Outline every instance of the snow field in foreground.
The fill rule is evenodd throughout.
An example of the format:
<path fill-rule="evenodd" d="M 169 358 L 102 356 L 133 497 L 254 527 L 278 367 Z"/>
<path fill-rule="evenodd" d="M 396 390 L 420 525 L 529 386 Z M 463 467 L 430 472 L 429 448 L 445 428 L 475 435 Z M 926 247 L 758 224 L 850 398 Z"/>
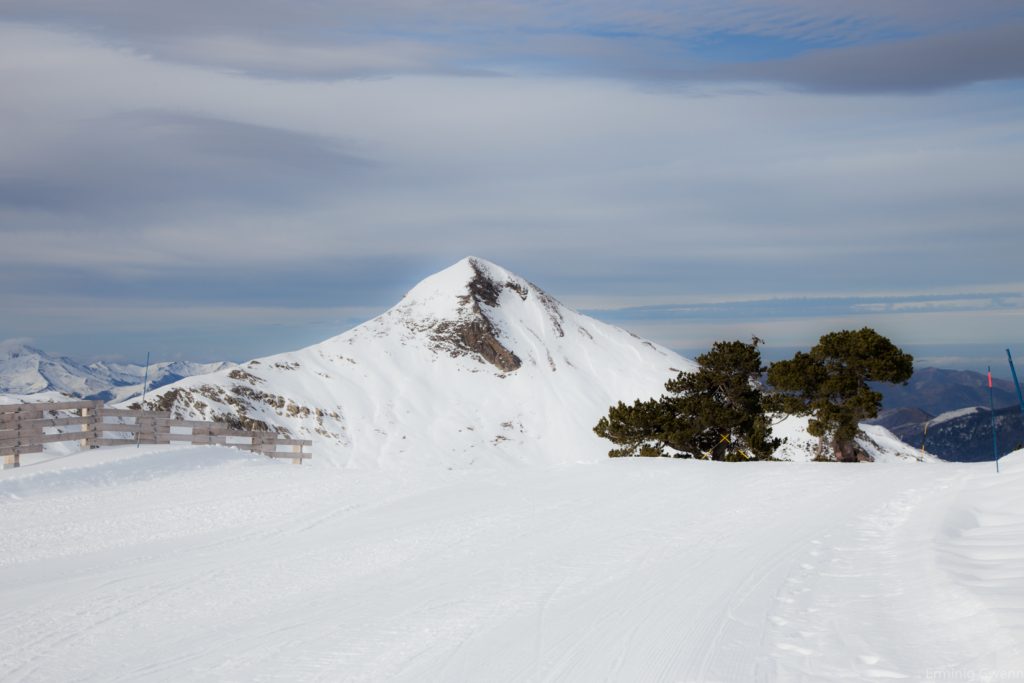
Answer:
<path fill-rule="evenodd" d="M 0 473 L 0 679 L 5 681 L 282 680 L 656 681 L 1003 680 L 1024 668 L 1024 453 L 1007 458 L 999 476 L 989 464 L 958 464 L 710 463 L 694 461 L 634 460 L 500 471 L 378 472 L 295 466 L 224 448 L 143 447 L 100 450 Z"/>

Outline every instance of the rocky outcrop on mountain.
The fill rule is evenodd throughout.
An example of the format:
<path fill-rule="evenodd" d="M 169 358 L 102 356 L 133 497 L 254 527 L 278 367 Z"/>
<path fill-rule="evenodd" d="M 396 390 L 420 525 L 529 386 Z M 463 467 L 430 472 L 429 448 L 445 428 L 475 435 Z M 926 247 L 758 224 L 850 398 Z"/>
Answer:
<path fill-rule="evenodd" d="M 468 293 L 457 297 L 460 309 L 457 319 L 437 321 L 430 330 L 430 336 L 436 348 L 448 350 L 453 356 L 463 354 L 473 356 L 492 364 L 504 373 L 521 368 L 522 362 L 513 352 L 504 346 L 499 338 L 499 332 L 488 311 L 493 311 L 499 304 L 499 299 L 503 290 L 510 289 L 517 293 L 525 300 L 529 292 L 515 281 L 498 282 L 490 278 L 478 261 L 472 260 L 468 264 L 473 273 L 467 284 Z"/>

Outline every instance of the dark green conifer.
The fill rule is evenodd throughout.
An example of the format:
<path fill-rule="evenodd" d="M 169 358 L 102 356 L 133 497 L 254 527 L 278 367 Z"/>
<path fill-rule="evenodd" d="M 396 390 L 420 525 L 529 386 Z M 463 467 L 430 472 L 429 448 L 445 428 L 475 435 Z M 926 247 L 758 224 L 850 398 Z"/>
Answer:
<path fill-rule="evenodd" d="M 650 456 L 655 457 L 666 455 L 664 448 L 665 441 L 664 430 L 670 416 L 661 401 L 655 400 L 642 401 L 637 400 L 631 407 L 621 402 L 610 408 L 608 416 L 602 417 L 593 430 L 599 435 L 620 446 L 608 452 L 610 457 Z"/>
<path fill-rule="evenodd" d="M 876 381 L 905 383 L 913 374 L 913 358 L 894 345 L 891 341 L 869 327 L 856 331 L 845 330 L 824 335 L 808 353 L 799 352 L 791 359 L 773 363 L 768 371 L 768 383 L 780 392 L 775 398 L 782 410 L 790 414 L 811 415 L 808 432 L 819 438 L 821 446 L 829 445 L 827 457 L 841 461 L 855 461 L 866 457 L 857 448 L 854 440 L 858 432 L 860 421 L 877 416 L 883 395 L 870 389 L 867 382 Z"/>
<path fill-rule="evenodd" d="M 620 446 L 609 452 L 609 456 L 667 455 L 724 460 L 768 458 L 780 442 L 771 438 L 771 425 L 765 414 L 763 396 L 758 383 L 763 369 L 758 346 L 762 341 L 756 338 L 749 344 L 738 341 L 715 343 L 711 350 L 696 359 L 700 369 L 691 373 L 681 373 L 666 383 L 667 395 L 644 402 L 637 401 L 631 406 L 620 403 L 609 410 L 609 415 L 601 419 L 595 428 L 597 434 Z"/>

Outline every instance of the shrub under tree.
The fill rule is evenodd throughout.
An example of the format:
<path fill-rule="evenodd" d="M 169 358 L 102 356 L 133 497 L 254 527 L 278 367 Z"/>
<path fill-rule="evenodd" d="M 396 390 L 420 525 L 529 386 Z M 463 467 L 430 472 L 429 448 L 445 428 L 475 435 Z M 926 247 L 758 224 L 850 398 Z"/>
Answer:
<path fill-rule="evenodd" d="M 847 330 L 825 334 L 808 353 L 799 352 L 791 359 L 773 363 L 768 370 L 768 383 L 779 392 L 774 398 L 782 410 L 790 414 L 811 415 L 807 432 L 819 438 L 819 456 L 846 462 L 867 459 L 855 443 L 860 422 L 877 416 L 883 395 L 870 389 L 868 381 L 907 383 L 913 372 L 913 358 L 873 329 L 865 327 L 857 331 Z M 823 448 L 827 445 L 830 452 L 826 455 Z"/>
<path fill-rule="evenodd" d="M 609 456 L 654 456 L 701 457 L 717 460 L 738 460 L 768 458 L 779 445 L 779 440 L 771 438 L 771 425 L 765 411 L 764 396 L 758 381 L 764 369 L 758 347 L 762 340 L 755 338 L 749 344 L 738 341 L 716 342 L 708 352 L 697 357 L 698 371 L 681 374 L 666 383 L 666 394 L 659 398 L 627 405 L 621 402 L 610 408 L 608 415 L 600 420 L 594 430 L 598 435 L 611 441 L 618 446 L 609 452 Z"/>

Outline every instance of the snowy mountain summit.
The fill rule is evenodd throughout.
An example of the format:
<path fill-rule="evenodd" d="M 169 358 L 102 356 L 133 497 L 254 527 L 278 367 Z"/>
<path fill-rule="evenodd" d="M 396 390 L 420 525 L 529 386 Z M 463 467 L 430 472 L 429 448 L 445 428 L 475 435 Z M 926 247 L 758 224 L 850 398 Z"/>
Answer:
<path fill-rule="evenodd" d="M 593 333 L 584 324 L 594 321 L 571 311 L 531 283 L 483 259 L 468 257 L 449 268 L 424 280 L 408 293 L 396 307 L 377 320 L 379 330 L 386 330 L 386 325 L 397 322 L 409 332 L 409 341 L 423 334 L 429 349 L 455 357 L 465 357 L 493 367 L 492 372 L 499 375 L 520 370 L 524 365 L 558 370 L 555 354 L 567 367 L 572 367 L 571 356 L 596 345 Z M 668 357 L 665 349 L 657 350 L 651 343 L 634 340 L 656 351 L 663 359 Z M 575 326 L 567 337 L 566 325 L 575 322 Z"/>
<path fill-rule="evenodd" d="M 604 458 L 609 446 L 593 434 L 592 427 L 614 402 L 659 395 L 667 378 L 696 365 L 672 351 L 569 309 L 528 281 L 484 259 L 469 257 L 421 281 L 387 312 L 336 337 L 298 351 L 253 360 L 234 369 L 184 380 L 154 392 L 150 407 L 171 408 L 181 416 L 223 420 L 241 426 L 272 427 L 293 436 L 314 439 L 317 461 L 343 466 L 438 465 L 457 467 L 496 462 L 555 463 Z"/>
<path fill-rule="evenodd" d="M 55 391 L 70 395 L 88 395 L 107 388 L 111 385 L 106 378 L 100 378 L 86 366 L 64 357 L 56 357 L 18 340 L 0 341 L 0 394 L 32 394 L 49 391 Z"/>
<path fill-rule="evenodd" d="M 550 464 L 604 459 L 611 445 L 597 437 L 591 429 L 613 403 L 660 396 L 666 380 L 697 365 L 670 350 L 568 308 L 530 282 L 484 259 L 468 257 L 417 284 L 398 304 L 381 315 L 338 336 L 298 351 L 257 359 L 231 369 L 186 379 L 153 392 L 148 408 L 171 409 L 180 417 L 225 421 L 239 428 L 272 428 L 293 437 L 313 438 L 317 462 L 349 467 L 438 466 L 457 468 L 505 463 Z M 792 447 L 779 453 L 787 459 L 807 459 L 812 449 Z M 788 421 L 789 431 L 806 431 L 806 421 Z"/>

